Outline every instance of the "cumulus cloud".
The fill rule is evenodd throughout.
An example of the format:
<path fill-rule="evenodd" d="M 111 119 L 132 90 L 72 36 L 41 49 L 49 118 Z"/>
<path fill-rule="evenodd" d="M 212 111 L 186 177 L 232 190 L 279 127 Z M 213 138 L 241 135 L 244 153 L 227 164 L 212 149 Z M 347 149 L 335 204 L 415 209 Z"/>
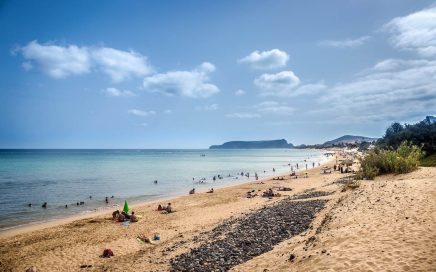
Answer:
<path fill-rule="evenodd" d="M 158 92 L 170 96 L 184 96 L 194 98 L 203 98 L 208 97 L 220 91 L 216 85 L 209 83 L 209 74 L 215 70 L 215 66 L 211 63 L 205 62 L 196 68 L 190 71 L 172 71 L 165 73 L 156 74 L 145 78 L 143 84 L 144 89 L 153 92 Z"/>
<path fill-rule="evenodd" d="M 62 46 L 51 44 L 46 44 L 44 45 L 40 44 L 36 41 L 32 41 L 25 46 L 18 49 L 18 51 L 22 53 L 23 57 L 27 60 L 22 66 L 27 70 L 35 64 L 45 73 L 54 78 L 64 78 L 70 75 L 76 75 L 88 73 L 90 72 L 92 64 L 92 59 L 91 59 L 87 48 L 74 45 Z"/>
<path fill-rule="evenodd" d="M 210 104 L 212 105 L 208 105 L 200 106 L 196 107 L 196 110 L 203 111 L 214 111 L 218 109 L 218 104 Z"/>
<path fill-rule="evenodd" d="M 236 96 L 243 96 L 246 92 L 244 90 L 240 89 L 238 89 L 235 93 Z"/>
<path fill-rule="evenodd" d="M 318 112 L 323 114 L 330 111 L 340 112 L 342 118 L 360 121 L 367 120 L 377 121 L 384 120 L 397 120 L 403 118 L 407 118 L 412 115 L 416 116 L 425 114 L 434 109 L 436 102 L 436 61 L 420 60 L 385 60 L 377 64 L 371 69 L 348 82 L 338 84 L 330 88 L 318 101 L 323 105 L 328 105 L 328 108 L 319 108 Z"/>
<path fill-rule="evenodd" d="M 128 109 L 128 114 L 137 116 L 144 117 L 152 115 L 155 115 L 156 113 L 156 112 L 152 110 L 148 111 L 141 110 L 137 109 L 130 109 L 129 111 Z"/>
<path fill-rule="evenodd" d="M 116 88 L 110 87 L 103 90 L 102 89 L 102 93 L 106 95 L 106 96 L 117 97 L 129 97 L 134 96 L 136 95 L 132 92 L 128 90 L 120 90 Z"/>
<path fill-rule="evenodd" d="M 348 48 L 360 46 L 367 42 L 371 37 L 369 36 L 364 36 L 357 38 L 353 39 L 335 40 L 325 40 L 318 43 L 322 46 L 330 47 L 343 48 Z"/>
<path fill-rule="evenodd" d="M 391 21 L 384 25 L 383 29 L 391 33 L 391 41 L 394 46 L 400 49 L 416 51 L 420 55 L 426 57 L 432 57 L 436 56 L 436 7 L 432 7 L 408 15 L 403 17 L 398 17 L 391 20 Z"/>
<path fill-rule="evenodd" d="M 146 57 L 134 51 L 124 51 L 106 47 L 102 47 L 100 48 L 94 48 L 90 50 L 92 56 L 94 61 L 102 71 L 110 76 L 113 81 L 118 82 L 128 79 L 134 76 L 144 76 L 153 73 L 153 68 L 149 65 Z"/>
<path fill-rule="evenodd" d="M 240 113 L 239 112 L 235 113 L 227 114 L 226 117 L 231 118 L 245 119 L 260 118 L 261 116 L 260 114 L 254 113 Z"/>
<path fill-rule="evenodd" d="M 254 83 L 260 91 L 260 95 L 264 95 L 287 96 L 291 95 L 292 91 L 300 84 L 300 79 L 291 71 L 284 71 L 274 74 L 263 74 L 254 80 Z"/>
<path fill-rule="evenodd" d="M 286 65 L 289 59 L 289 55 L 284 51 L 277 49 L 273 49 L 269 51 L 263 51 L 261 52 L 256 50 L 247 56 L 243 58 L 238 60 L 239 63 L 245 63 L 249 65 L 255 69 L 273 69 L 283 67 Z"/>
<path fill-rule="evenodd" d="M 153 68 L 147 61 L 146 57 L 133 51 L 124 51 L 106 47 L 91 47 L 72 45 L 57 45 L 53 43 L 40 44 L 38 41 L 31 41 L 26 45 L 15 50 L 21 53 L 25 60 L 22 65 L 25 70 L 29 70 L 36 66 L 44 73 L 54 78 L 60 79 L 73 75 L 79 75 L 89 73 L 93 70 L 100 70 L 110 76 L 113 81 L 118 82 L 128 79 L 133 76 L 144 76 L 153 72 Z"/>

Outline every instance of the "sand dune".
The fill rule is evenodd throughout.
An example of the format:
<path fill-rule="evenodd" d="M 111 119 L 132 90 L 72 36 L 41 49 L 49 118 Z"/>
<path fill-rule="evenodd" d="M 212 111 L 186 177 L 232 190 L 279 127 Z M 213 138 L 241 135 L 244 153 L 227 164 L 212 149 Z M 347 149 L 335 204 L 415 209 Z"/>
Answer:
<path fill-rule="evenodd" d="M 302 236 L 291 239 L 276 247 L 273 251 L 269 252 L 233 269 L 235 271 L 279 271 L 436 271 L 436 168 L 422 168 L 415 172 L 404 175 L 379 177 L 376 181 L 362 182 L 361 187 L 355 190 L 337 194 L 336 198 L 318 219 L 315 223 L 313 230 Z M 296 258 L 292 261 L 288 261 L 291 254 Z M 325 223 L 320 226 L 323 218 Z"/>

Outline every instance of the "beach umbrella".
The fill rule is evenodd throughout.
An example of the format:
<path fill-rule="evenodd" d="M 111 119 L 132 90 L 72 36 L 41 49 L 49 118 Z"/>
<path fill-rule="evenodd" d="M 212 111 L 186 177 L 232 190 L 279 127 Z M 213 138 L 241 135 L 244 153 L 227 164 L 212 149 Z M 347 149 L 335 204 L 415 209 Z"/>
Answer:
<path fill-rule="evenodd" d="M 127 201 L 125 200 L 123 211 L 126 213 L 128 213 L 129 209 Z"/>

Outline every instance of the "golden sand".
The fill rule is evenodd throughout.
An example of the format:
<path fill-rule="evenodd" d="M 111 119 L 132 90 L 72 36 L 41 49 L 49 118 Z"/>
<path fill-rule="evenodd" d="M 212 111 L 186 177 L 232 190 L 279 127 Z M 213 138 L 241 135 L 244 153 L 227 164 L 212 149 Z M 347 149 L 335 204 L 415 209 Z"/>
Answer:
<path fill-rule="evenodd" d="M 109 213 L 92 214 L 80 219 L 74 218 L 29 228 L 0 233 L 0 271 L 23 271 L 33 265 L 41 271 L 168 271 L 170 259 L 197 246 L 192 238 L 202 232 L 210 230 L 227 218 L 240 215 L 280 200 L 257 197 L 250 199 L 245 198 L 245 192 L 252 189 L 264 190 L 273 186 L 285 186 L 293 188 L 292 192 L 282 192 L 284 196 L 297 194 L 309 189 L 320 191 L 334 191 L 332 195 L 320 198 L 330 199 L 326 208 L 319 213 L 313 223 L 313 227 L 304 233 L 278 244 L 273 250 L 235 267 L 233 271 L 436 271 L 436 168 L 422 168 L 410 174 L 380 177 L 375 181 L 363 181 L 358 189 L 342 191 L 342 185 L 334 182 L 345 175 L 336 172 L 324 175 L 319 167 L 309 171 L 309 178 L 291 179 L 287 176 L 284 181 L 269 180 L 248 183 L 216 190 L 213 194 L 201 193 L 174 198 L 170 201 L 177 212 L 170 214 L 163 214 L 156 211 L 157 202 L 136 206 L 132 209 L 143 218 L 137 223 L 133 223 L 126 227 L 112 221 Z M 159 233 L 162 239 L 154 244 L 143 244 L 135 238 L 143 234 L 151 237 L 155 233 Z M 116 256 L 107 259 L 100 257 L 104 248 L 111 248 Z M 164 250 L 175 245 L 179 246 L 173 251 Z M 296 258 L 292 261 L 288 261 L 291 254 Z M 80 268 L 81 265 L 92 265 L 87 268 Z"/>

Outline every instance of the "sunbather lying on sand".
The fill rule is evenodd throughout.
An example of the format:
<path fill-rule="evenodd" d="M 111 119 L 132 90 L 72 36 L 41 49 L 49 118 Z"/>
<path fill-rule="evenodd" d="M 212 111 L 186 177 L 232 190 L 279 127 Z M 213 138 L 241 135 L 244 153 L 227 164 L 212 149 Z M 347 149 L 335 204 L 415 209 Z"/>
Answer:
<path fill-rule="evenodd" d="M 251 190 L 253 191 L 248 191 L 246 194 L 246 198 L 253 198 L 258 195 L 255 193 L 255 190 Z"/>
<path fill-rule="evenodd" d="M 271 188 L 266 191 L 264 191 L 262 196 L 265 197 L 277 197 L 282 196 L 278 193 L 274 193 L 272 189 Z"/>

